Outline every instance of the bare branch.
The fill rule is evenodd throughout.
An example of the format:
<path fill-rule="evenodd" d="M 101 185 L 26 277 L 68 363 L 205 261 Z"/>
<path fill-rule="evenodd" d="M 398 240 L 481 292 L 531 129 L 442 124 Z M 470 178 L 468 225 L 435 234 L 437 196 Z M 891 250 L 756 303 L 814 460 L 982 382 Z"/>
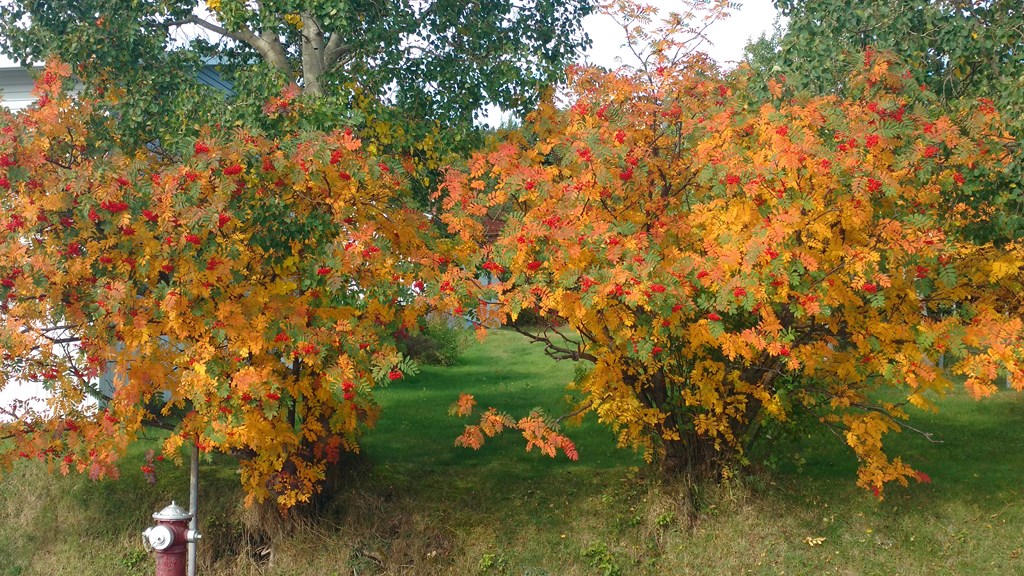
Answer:
<path fill-rule="evenodd" d="M 173 425 L 150 414 L 148 418 L 143 419 L 142 424 L 146 426 L 165 430 L 170 431 L 175 431 L 176 427 Z"/>
<path fill-rule="evenodd" d="M 943 441 L 934 438 L 934 433 L 925 431 L 911 425 L 904 420 L 895 417 L 889 411 L 882 407 L 870 404 L 855 402 L 851 402 L 850 407 L 866 412 L 875 412 L 885 417 L 900 427 L 913 431 L 932 443 L 943 443 Z M 831 398 L 837 398 L 837 396 L 828 391 L 817 388 L 809 388 L 808 390 L 813 391 Z"/>
<path fill-rule="evenodd" d="M 585 403 L 575 410 L 566 414 L 560 416 L 552 422 L 552 427 L 553 427 L 561 423 L 563 420 L 574 417 L 587 411 L 591 408 L 593 404 L 593 400 L 590 400 Z"/>
<path fill-rule="evenodd" d="M 597 357 L 589 353 L 584 352 L 581 344 L 575 349 L 569 348 L 555 344 L 550 337 L 530 332 L 518 326 L 512 325 L 513 329 L 531 340 L 545 345 L 545 353 L 556 360 L 574 360 L 572 361 L 586 360 L 596 364 Z"/>

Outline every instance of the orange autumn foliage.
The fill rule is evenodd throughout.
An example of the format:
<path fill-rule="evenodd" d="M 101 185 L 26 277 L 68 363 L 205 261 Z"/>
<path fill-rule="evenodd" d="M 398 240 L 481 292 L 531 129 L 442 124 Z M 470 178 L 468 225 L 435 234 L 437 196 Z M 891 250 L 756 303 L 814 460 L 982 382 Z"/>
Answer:
<path fill-rule="evenodd" d="M 1021 322 L 1022 246 L 977 244 L 963 230 L 984 225 L 997 209 L 976 200 L 973 192 L 991 185 L 1010 157 L 997 113 L 987 106 L 950 118 L 889 59 L 874 56 L 850 77 L 847 99 L 790 95 L 781 78 L 773 79 L 772 101 L 751 101 L 743 71 L 727 78 L 698 59 L 674 60 L 656 54 L 640 71 L 573 70 L 566 108 L 546 105 L 534 113 L 520 131 L 507 134 L 446 178 L 443 222 L 465 242 L 465 266 L 492 274 L 497 281 L 469 292 L 480 301 L 495 301 L 510 323 L 527 309 L 547 320 L 547 328 L 519 328 L 556 358 L 587 362 L 593 367 L 577 384 L 580 409 L 617 430 L 621 444 L 638 447 L 670 469 L 725 474 L 736 467 L 761 430 L 809 416 L 844 439 L 860 461 L 858 484 L 880 495 L 885 483 L 928 478 L 882 448 L 885 435 L 911 427 L 909 406 L 933 410 L 959 374 L 976 398 L 993 393 L 999 375 L 1024 388 L 1024 327 Z"/>
<path fill-rule="evenodd" d="M 379 413 L 372 389 L 416 369 L 395 347 L 396 334 L 415 329 L 426 304 L 419 296 L 436 268 L 426 216 L 402 204 L 407 185 L 387 159 L 373 156 L 353 132 L 291 134 L 275 141 L 243 131 L 210 131 L 186 150 L 126 153 L 102 137 L 111 118 L 93 111 L 93 103 L 68 97 L 69 68 L 55 62 L 41 75 L 38 105 L 18 114 L 3 113 L 0 124 L 0 388 L 17 383 L 39 383 L 48 393 L 42 404 L 2 406 L 0 471 L 19 458 L 42 459 L 62 472 L 79 471 L 96 478 L 117 474 L 116 460 L 148 424 L 170 429 L 162 453 L 179 460 L 182 443 L 196 443 L 203 452 L 224 452 L 240 457 L 241 480 L 251 502 L 270 499 L 284 509 L 309 499 L 344 451 L 358 451 L 361 432 Z"/>

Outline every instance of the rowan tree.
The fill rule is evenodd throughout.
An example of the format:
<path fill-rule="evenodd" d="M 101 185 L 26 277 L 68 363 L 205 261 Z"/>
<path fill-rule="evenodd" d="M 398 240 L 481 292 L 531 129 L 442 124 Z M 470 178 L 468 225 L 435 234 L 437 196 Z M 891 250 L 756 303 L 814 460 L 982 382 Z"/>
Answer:
<path fill-rule="evenodd" d="M 592 413 L 616 430 L 621 445 L 638 447 L 668 470 L 717 475 L 735 472 L 762 430 L 808 415 L 841 438 L 861 461 L 857 483 L 880 496 L 886 482 L 928 481 L 927 474 L 882 451 L 886 434 L 912 428 L 912 409 L 929 409 L 960 380 L 975 398 L 995 393 L 995 378 L 1005 374 L 1017 389 L 1024 387 L 1024 345 L 1020 295 L 1022 254 L 1019 245 L 995 246 L 973 242 L 962 230 L 988 222 L 993 207 L 964 200 L 997 180 L 1011 157 L 996 108 L 984 98 L 955 116 L 946 115 L 905 69 L 874 53 L 865 54 L 847 81 L 846 96 L 797 96 L 779 79 L 769 80 L 767 101 L 751 102 L 750 75 L 726 78 L 699 60 L 674 61 L 667 49 L 638 71 L 573 70 L 566 107 L 547 104 L 532 115 L 521 132 L 509 134 L 446 178 L 445 223 L 466 242 L 464 265 L 497 278 L 491 286 L 460 285 L 467 297 L 497 303 L 511 325 L 527 309 L 547 320 L 547 328 L 516 327 L 555 358 L 587 363 L 592 368 L 574 384 L 580 396 L 576 411 Z M 498 411 L 490 411 L 459 440 L 472 447 L 481 444 Z"/>
<path fill-rule="evenodd" d="M 104 107 L 66 96 L 71 68 L 56 62 L 40 76 L 37 105 L 0 121 L 0 389 L 13 382 L 38 383 L 49 393 L 43 406 L 18 401 L 2 408 L 0 470 L 20 459 L 40 459 L 61 472 L 82 471 L 95 478 L 117 474 L 116 460 L 147 425 L 169 429 L 162 454 L 178 459 L 181 444 L 194 442 L 203 453 L 222 452 L 239 456 L 242 482 L 250 501 L 270 499 L 284 509 L 309 499 L 343 451 L 358 451 L 360 434 L 378 415 L 372 389 L 416 369 L 394 347 L 395 335 L 415 328 L 425 305 L 418 298 L 436 260 L 425 215 L 403 204 L 408 184 L 395 160 L 373 155 L 352 131 L 306 132 L 270 139 L 241 130 L 206 130 L 184 150 L 126 153 L 112 144 L 97 148 L 90 133 L 114 118 L 96 111 Z M 99 375 L 112 374 L 113 388 L 102 387 Z"/>

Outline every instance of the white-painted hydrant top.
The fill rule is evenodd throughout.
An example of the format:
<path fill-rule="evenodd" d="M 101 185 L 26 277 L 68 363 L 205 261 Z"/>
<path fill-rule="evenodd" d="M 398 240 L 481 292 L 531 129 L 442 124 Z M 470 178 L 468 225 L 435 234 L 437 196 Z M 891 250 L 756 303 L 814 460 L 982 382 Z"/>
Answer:
<path fill-rule="evenodd" d="M 173 502 L 160 511 L 152 515 L 152 519 L 159 521 L 183 521 L 192 519 L 192 514 L 177 505 L 175 501 L 171 501 Z"/>

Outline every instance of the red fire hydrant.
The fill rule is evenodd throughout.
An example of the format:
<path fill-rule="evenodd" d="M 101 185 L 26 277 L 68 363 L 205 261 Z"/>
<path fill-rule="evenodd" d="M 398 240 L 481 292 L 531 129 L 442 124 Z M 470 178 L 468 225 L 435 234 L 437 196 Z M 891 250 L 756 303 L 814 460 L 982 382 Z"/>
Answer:
<path fill-rule="evenodd" d="M 158 525 L 147 528 L 143 533 L 143 539 L 146 546 L 156 553 L 156 576 L 185 576 L 187 568 L 187 554 L 188 544 L 197 542 L 201 536 L 197 531 L 189 529 L 188 524 L 193 515 L 173 502 L 166 507 L 152 516 Z"/>

